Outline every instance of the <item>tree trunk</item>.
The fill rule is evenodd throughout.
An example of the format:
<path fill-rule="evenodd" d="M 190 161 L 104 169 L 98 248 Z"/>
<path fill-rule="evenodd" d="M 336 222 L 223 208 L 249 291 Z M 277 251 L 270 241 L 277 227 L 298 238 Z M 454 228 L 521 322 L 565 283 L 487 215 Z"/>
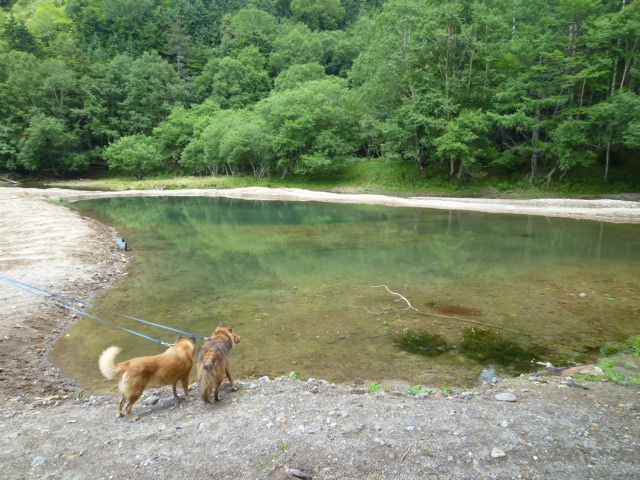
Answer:
<path fill-rule="evenodd" d="M 423 170 L 424 168 L 425 155 L 423 150 L 421 148 L 417 147 L 416 152 L 416 163 L 419 169 L 419 170 Z"/>
<path fill-rule="evenodd" d="M 536 108 L 536 121 L 537 123 L 532 133 L 531 144 L 532 144 L 533 152 L 531 158 L 531 170 L 530 179 L 532 183 L 537 176 L 538 172 L 538 162 L 539 156 L 538 141 L 540 133 L 538 125 L 540 120 L 540 108 L 538 105 Z"/>
<path fill-rule="evenodd" d="M 421 148 L 420 143 L 421 136 L 417 129 L 414 132 L 414 139 L 416 152 L 415 155 L 415 160 L 419 170 L 423 170 L 424 168 L 425 154 L 423 148 Z"/>
<path fill-rule="evenodd" d="M 587 77 L 583 78 L 583 83 L 580 96 L 579 107 L 577 117 L 578 120 L 580 120 L 584 97 L 585 89 L 586 89 Z"/>
<path fill-rule="evenodd" d="M 611 140 L 610 139 L 607 143 L 606 154 L 605 170 L 604 179 L 606 180 L 608 176 L 609 167 L 610 159 L 611 144 Z"/>

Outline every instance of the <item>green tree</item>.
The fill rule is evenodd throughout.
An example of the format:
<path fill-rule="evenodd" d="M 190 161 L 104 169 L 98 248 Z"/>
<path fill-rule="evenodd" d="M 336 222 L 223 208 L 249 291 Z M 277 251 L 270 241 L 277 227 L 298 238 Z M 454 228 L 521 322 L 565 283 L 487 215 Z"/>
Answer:
<path fill-rule="evenodd" d="M 271 44 L 276 35 L 277 29 L 277 21 L 274 16 L 253 6 L 241 10 L 231 18 L 231 32 L 232 40 L 228 40 L 227 49 L 238 50 L 248 47 L 257 47 L 262 55 L 267 55 L 271 50 Z M 227 54 L 231 54 L 230 50 Z"/>
<path fill-rule="evenodd" d="M 640 96 L 634 93 L 619 93 L 593 106 L 586 112 L 592 126 L 592 131 L 588 133 L 590 138 L 600 138 L 605 150 L 605 161 L 604 178 L 607 179 L 609 175 L 610 163 L 612 150 L 616 147 L 621 147 L 626 144 L 629 148 L 637 148 L 637 144 L 634 140 L 637 126 L 640 122 Z"/>
<path fill-rule="evenodd" d="M 58 59 L 47 59 L 42 62 L 39 68 L 39 77 L 38 82 L 41 86 L 41 94 L 48 111 L 53 115 L 57 117 L 66 117 L 70 108 L 75 106 L 77 84 L 75 73 L 66 67 L 65 63 Z"/>
<path fill-rule="evenodd" d="M 150 133 L 152 128 L 169 114 L 173 106 L 181 104 L 186 98 L 186 91 L 183 82 L 170 64 L 155 52 L 145 53 L 133 61 L 127 73 L 123 87 L 127 97 L 120 104 L 125 133 Z"/>
<path fill-rule="evenodd" d="M 346 12 L 340 1 L 341 0 L 292 0 L 291 7 L 293 18 L 304 23 L 312 30 L 330 30 L 337 29 L 339 25 L 343 22 Z"/>
<path fill-rule="evenodd" d="M 283 71 L 274 79 L 274 90 L 275 92 L 293 89 L 306 82 L 314 80 L 320 80 L 328 77 L 327 76 L 323 66 L 317 63 L 309 63 L 303 64 L 294 65 Z"/>
<path fill-rule="evenodd" d="M 66 14 L 64 6 L 49 3 L 41 5 L 36 8 L 30 21 L 30 29 L 33 34 L 39 41 L 50 49 L 60 35 L 64 35 L 71 31 L 72 27 L 72 23 Z"/>
<path fill-rule="evenodd" d="M 3 28 L 2 37 L 7 43 L 8 50 L 14 50 L 32 53 L 36 53 L 38 48 L 35 37 L 31 33 L 25 24 L 24 20 L 17 20 L 11 13 L 5 23 Z"/>
<path fill-rule="evenodd" d="M 140 179 L 149 173 L 162 167 L 162 159 L 155 143 L 150 137 L 140 134 L 122 137 L 118 140 L 107 147 L 104 152 L 104 157 L 108 160 L 109 168 L 131 174 Z"/>
<path fill-rule="evenodd" d="M 345 100 L 348 92 L 345 82 L 334 77 L 323 80 L 305 82 L 297 88 L 276 93 L 258 103 L 255 107 L 256 111 L 263 119 L 271 131 L 276 164 L 279 170 L 285 175 L 291 171 L 310 173 L 332 167 L 356 150 L 357 146 L 354 140 L 355 118 L 346 106 Z"/>
<path fill-rule="evenodd" d="M 559 125 L 550 134 L 552 141 L 550 150 L 557 158 L 557 166 L 547 174 L 547 182 L 551 180 L 556 168 L 565 173 L 570 169 L 578 165 L 584 166 L 588 166 L 595 162 L 596 155 L 588 121 L 578 119 L 570 118 L 558 124 Z"/>
<path fill-rule="evenodd" d="M 451 119 L 446 126 L 443 134 L 433 141 L 435 149 L 434 157 L 448 162 L 452 165 L 451 169 L 454 170 L 455 163 L 459 161 L 458 177 L 462 177 L 465 172 L 470 172 L 472 167 L 477 164 L 478 159 L 489 154 L 490 148 L 490 139 L 488 135 L 491 129 L 489 118 L 479 110 L 462 109 L 456 117 Z"/>
<path fill-rule="evenodd" d="M 318 36 L 313 34 L 306 25 L 300 24 L 290 24 L 286 23 L 281 25 L 280 33 L 273 42 L 272 49 L 269 59 L 270 70 L 275 75 L 294 64 L 300 64 L 316 62 L 321 62 L 323 57 L 322 45 Z"/>
<path fill-rule="evenodd" d="M 363 118 L 369 118 L 362 126 L 379 125 L 374 131 L 382 137 L 372 142 L 380 145 L 386 156 L 412 160 L 420 170 L 435 160 L 443 161 L 443 156 L 432 156 L 437 149 L 433 142 L 445 132 L 445 128 L 457 115 L 463 105 L 467 108 L 486 108 L 493 88 L 498 80 L 498 61 L 495 57 L 502 47 L 497 46 L 507 33 L 504 26 L 510 2 L 504 1 L 491 2 L 491 8 L 485 6 L 485 2 L 469 0 L 440 2 L 430 0 L 421 2 L 390 1 L 365 32 L 372 32 L 367 47 L 355 62 L 351 76 L 354 83 L 360 87 L 357 95 L 363 107 Z M 454 176 L 456 162 L 449 162 L 449 173 Z"/>
<path fill-rule="evenodd" d="M 227 166 L 228 171 L 232 173 L 250 171 L 255 177 L 260 178 L 268 174 L 271 168 L 274 157 L 271 137 L 261 118 L 253 112 L 241 111 L 237 116 L 229 130 L 223 133 L 219 146 L 219 154 Z"/>
<path fill-rule="evenodd" d="M 210 96 L 220 103 L 222 108 L 241 108 L 255 102 L 268 94 L 271 88 L 271 80 L 264 68 L 266 60 L 260 53 L 258 47 L 248 47 L 238 52 L 236 58 L 228 57 L 211 59 L 205 67 L 201 75 L 194 80 L 194 88 L 197 100 L 204 99 Z"/>
<path fill-rule="evenodd" d="M 52 173 L 64 173 L 86 167 L 83 157 L 74 155 L 73 151 L 78 143 L 78 138 L 70 132 L 60 119 L 46 116 L 42 114 L 37 114 L 30 119 L 29 125 L 18 145 L 17 164 L 28 170 Z"/>
<path fill-rule="evenodd" d="M 189 109 L 180 106 L 173 109 L 167 118 L 156 127 L 154 128 L 152 137 L 163 160 L 163 164 L 173 169 L 177 166 L 184 150 L 194 137 L 200 134 L 203 129 L 210 123 L 212 118 L 220 108 L 219 104 L 213 100 L 209 99 L 204 102 Z"/>
<path fill-rule="evenodd" d="M 231 174 L 236 172 L 229 170 L 225 160 L 220 151 L 220 146 L 225 134 L 233 128 L 234 123 L 239 117 L 239 113 L 234 110 L 223 110 L 212 115 L 210 120 L 202 130 L 196 134 L 182 152 L 180 163 L 182 167 L 188 169 L 193 173 L 198 174 L 204 173 L 215 175 L 220 171 Z"/>

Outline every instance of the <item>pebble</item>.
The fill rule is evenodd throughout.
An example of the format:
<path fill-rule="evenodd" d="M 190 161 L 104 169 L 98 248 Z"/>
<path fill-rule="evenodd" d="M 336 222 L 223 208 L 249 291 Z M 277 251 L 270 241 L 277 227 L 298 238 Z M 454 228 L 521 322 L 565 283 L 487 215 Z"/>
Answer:
<path fill-rule="evenodd" d="M 146 405 L 155 405 L 160 399 L 160 397 L 152 395 L 144 399 L 143 403 Z"/>
<path fill-rule="evenodd" d="M 308 474 L 297 469 L 289 468 L 287 468 L 286 471 L 288 474 L 293 476 L 297 478 L 303 479 L 305 480 L 312 479 L 312 476 Z"/>
<path fill-rule="evenodd" d="M 42 465 L 47 462 L 48 458 L 45 456 L 36 456 L 33 460 L 31 464 L 32 468 Z"/>
<path fill-rule="evenodd" d="M 506 455 L 504 451 L 498 448 L 494 447 L 491 452 L 491 457 L 495 458 L 499 458 L 507 456 Z"/>
<path fill-rule="evenodd" d="M 507 421 L 503 421 L 499 423 L 499 426 L 506 428 L 510 425 L 509 424 Z"/>
<path fill-rule="evenodd" d="M 506 402 L 516 402 L 518 398 L 514 395 L 510 393 L 500 393 L 495 396 L 496 400 Z"/>
<path fill-rule="evenodd" d="M 555 438 L 551 436 L 546 436 L 544 440 L 548 442 L 551 443 L 555 442 Z"/>

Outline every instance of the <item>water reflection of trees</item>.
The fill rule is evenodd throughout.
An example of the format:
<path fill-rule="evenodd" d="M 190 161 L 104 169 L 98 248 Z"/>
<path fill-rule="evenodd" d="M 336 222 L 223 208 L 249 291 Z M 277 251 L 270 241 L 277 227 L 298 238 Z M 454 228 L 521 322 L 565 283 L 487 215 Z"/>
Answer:
<path fill-rule="evenodd" d="M 80 202 L 78 207 L 139 237 L 154 237 L 153 243 L 175 252 L 165 260 L 176 265 L 165 267 L 179 270 L 206 269 L 207 275 L 222 278 L 227 282 L 254 283 L 259 279 L 277 279 L 286 282 L 308 276 L 321 277 L 334 276 L 337 271 L 348 277 L 354 275 L 377 275 L 381 278 L 416 279 L 427 276 L 485 278 L 494 275 L 502 277 L 507 269 L 513 273 L 532 265 L 579 261 L 616 261 L 627 258 L 637 259 L 640 243 L 637 226 L 606 225 L 590 222 L 554 218 L 501 215 L 324 203 L 255 201 L 205 197 L 118 198 Z M 139 239 L 128 239 L 132 245 Z"/>

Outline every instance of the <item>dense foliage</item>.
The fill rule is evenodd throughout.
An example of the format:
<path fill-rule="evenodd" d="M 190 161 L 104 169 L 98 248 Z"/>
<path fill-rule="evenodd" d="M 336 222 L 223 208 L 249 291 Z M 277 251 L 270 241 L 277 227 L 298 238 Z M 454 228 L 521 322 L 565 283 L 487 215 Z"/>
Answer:
<path fill-rule="evenodd" d="M 632 167 L 640 171 L 640 0 L 105 0 L 7 0 L 0 6 L 0 168 L 18 173 L 59 174 L 85 172 L 105 165 L 139 177 L 157 171 L 191 174 L 250 174 L 254 176 L 326 173 L 358 158 L 410 162 L 426 175 L 481 178 L 498 173 L 538 181 L 563 176 L 576 167 L 593 166 L 600 177 L 612 176 L 622 159 L 631 159 Z"/>

